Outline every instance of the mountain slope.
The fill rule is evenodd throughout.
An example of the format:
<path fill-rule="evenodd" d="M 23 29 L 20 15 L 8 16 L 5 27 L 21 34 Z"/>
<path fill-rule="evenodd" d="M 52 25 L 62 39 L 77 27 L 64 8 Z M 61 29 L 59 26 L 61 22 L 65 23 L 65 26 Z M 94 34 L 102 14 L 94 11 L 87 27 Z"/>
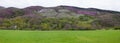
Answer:
<path fill-rule="evenodd" d="M 0 24 L 1 22 L 0 27 L 2 29 L 14 29 L 23 30 L 27 29 L 34 30 L 57 30 L 61 29 L 62 31 L 62 29 L 69 30 L 83 30 L 87 29 L 85 30 L 98 29 L 109 29 L 111 28 L 116 29 L 120 29 L 120 12 L 107 10 L 103 10 L 94 8 L 82 8 L 71 6 L 65 6 L 61 5 L 63 6 L 52 7 L 48 7 L 36 6 L 32 6 L 21 9 L 12 7 L 6 8 L 0 7 L 1 11 L 0 9 Z"/>

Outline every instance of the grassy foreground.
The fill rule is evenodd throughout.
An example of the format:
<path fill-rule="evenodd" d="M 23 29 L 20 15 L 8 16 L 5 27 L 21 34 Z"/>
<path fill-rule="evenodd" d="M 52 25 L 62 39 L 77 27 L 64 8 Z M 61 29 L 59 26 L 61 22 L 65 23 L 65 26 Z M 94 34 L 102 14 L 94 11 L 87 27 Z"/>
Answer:
<path fill-rule="evenodd" d="M 0 43 L 120 43 L 120 31 L 118 30 L 101 30 L 97 31 L 99 30 L 93 31 L 25 31 L 11 30 L 0 30 Z"/>

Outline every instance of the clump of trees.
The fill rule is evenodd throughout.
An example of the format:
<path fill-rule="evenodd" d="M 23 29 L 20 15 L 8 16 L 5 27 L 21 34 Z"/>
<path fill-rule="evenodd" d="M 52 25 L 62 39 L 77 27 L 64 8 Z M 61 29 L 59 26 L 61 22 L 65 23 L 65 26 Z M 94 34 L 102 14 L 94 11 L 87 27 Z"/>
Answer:
<path fill-rule="evenodd" d="M 27 16 L 29 17 L 25 16 L 26 17 L 22 16 L 16 17 L 15 18 L 5 19 L 2 21 L 2 24 L 0 24 L 0 29 L 6 29 L 21 30 L 88 30 L 95 29 L 92 27 L 92 23 L 94 20 L 94 18 L 86 15 L 82 15 L 78 18 L 74 17 L 76 18 L 73 17 L 69 18 L 63 17 L 65 18 L 52 18 L 44 17 L 39 15 L 39 17 L 35 17 L 37 16 L 33 17 Z"/>
<path fill-rule="evenodd" d="M 45 17 L 41 15 L 32 14 L 34 15 L 30 16 L 32 15 L 18 16 L 13 18 L 9 18 L 8 20 L 8 18 L 0 19 L 0 29 L 15 30 L 89 30 L 104 29 L 113 28 L 117 30 L 119 29 L 119 24 L 118 26 L 116 25 L 112 25 L 116 23 L 111 24 L 113 23 L 109 22 L 106 22 L 107 20 L 100 19 L 96 18 L 93 16 L 92 16 L 81 14 L 78 18 L 74 17 L 69 18 L 65 17 L 61 18 L 49 17 Z"/>
<path fill-rule="evenodd" d="M 0 10 L 0 29 L 15 30 L 88 30 L 103 29 L 114 28 L 116 30 L 120 29 L 120 21 L 119 17 L 120 18 L 119 14 L 114 15 L 110 14 L 109 15 L 107 14 L 100 15 L 96 16 L 97 15 L 92 16 L 87 14 L 81 14 L 77 15 L 80 17 L 69 16 L 69 17 L 64 16 L 66 17 L 60 17 L 62 16 L 56 17 L 48 17 L 44 16 L 41 14 L 36 13 L 37 11 L 37 10 L 36 8 L 34 12 L 34 10 L 35 9 L 31 8 L 29 9 L 33 9 L 33 10 L 28 11 L 30 10 L 28 9 L 24 10 L 20 9 L 12 8 L 13 9 L 9 8 L 7 9 Z M 40 10 L 39 8 L 38 10 Z M 31 12 L 33 13 L 30 13 Z"/>

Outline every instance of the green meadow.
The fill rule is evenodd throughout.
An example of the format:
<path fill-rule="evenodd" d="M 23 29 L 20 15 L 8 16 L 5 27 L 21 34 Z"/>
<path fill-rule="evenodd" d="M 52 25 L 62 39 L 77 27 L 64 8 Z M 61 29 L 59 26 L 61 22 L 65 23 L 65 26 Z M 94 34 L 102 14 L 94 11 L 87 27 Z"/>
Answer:
<path fill-rule="evenodd" d="M 96 30 L 90 31 L 92 30 L 88 31 L 31 31 L 17 30 L 0 30 L 0 43 L 120 43 L 120 30 Z"/>

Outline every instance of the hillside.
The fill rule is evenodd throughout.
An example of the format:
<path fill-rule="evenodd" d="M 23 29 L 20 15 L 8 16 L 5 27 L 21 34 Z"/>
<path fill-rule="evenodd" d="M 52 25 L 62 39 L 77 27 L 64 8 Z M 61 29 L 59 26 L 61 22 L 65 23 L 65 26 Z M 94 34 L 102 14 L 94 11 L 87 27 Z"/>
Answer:
<path fill-rule="evenodd" d="M 68 6 L 60 5 L 62 6 L 50 7 L 34 6 L 27 7 L 22 9 L 13 7 L 6 8 L 2 7 L 0 7 L 0 29 L 10 29 L 14 30 L 12 29 L 17 30 L 88 30 L 103 29 L 120 29 L 120 12 L 117 11 L 105 10 L 93 8 L 81 8 L 72 6 Z"/>

